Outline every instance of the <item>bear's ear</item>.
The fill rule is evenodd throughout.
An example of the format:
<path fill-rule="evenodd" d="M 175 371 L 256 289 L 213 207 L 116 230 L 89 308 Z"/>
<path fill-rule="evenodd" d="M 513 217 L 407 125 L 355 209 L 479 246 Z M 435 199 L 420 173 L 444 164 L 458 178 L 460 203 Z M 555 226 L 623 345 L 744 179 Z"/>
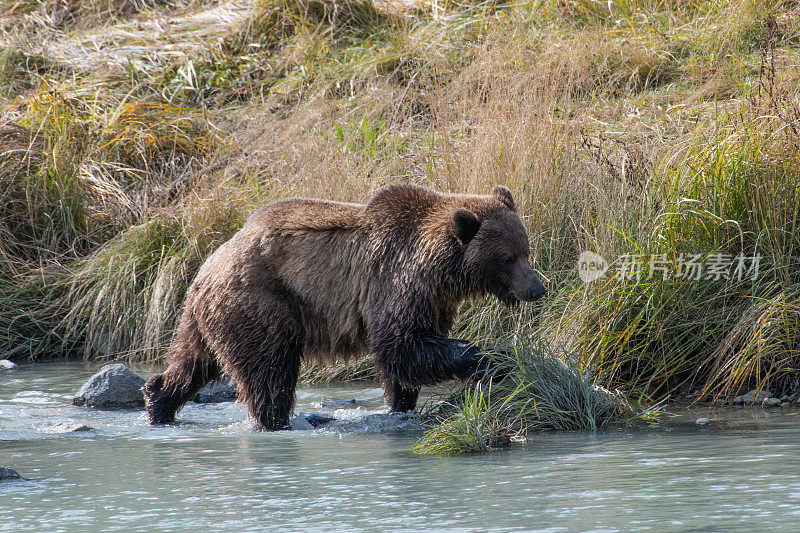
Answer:
<path fill-rule="evenodd" d="M 498 185 L 494 187 L 492 193 L 493 197 L 502 203 L 512 211 L 516 212 L 516 206 L 511 191 L 503 185 Z"/>
<path fill-rule="evenodd" d="M 456 211 L 453 216 L 453 223 L 456 236 L 463 245 L 467 245 L 476 235 L 480 227 L 480 222 L 476 215 L 470 211 L 461 209 Z"/>

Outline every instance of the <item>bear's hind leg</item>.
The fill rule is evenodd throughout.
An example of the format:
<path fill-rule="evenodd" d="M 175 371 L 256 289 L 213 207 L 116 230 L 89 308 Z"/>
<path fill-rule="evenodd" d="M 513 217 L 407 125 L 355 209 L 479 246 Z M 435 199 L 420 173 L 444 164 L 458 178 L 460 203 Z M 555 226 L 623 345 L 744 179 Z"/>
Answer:
<path fill-rule="evenodd" d="M 259 313 L 242 310 L 228 313 L 224 319 L 208 325 L 210 330 L 206 338 L 213 339 L 210 346 L 224 363 L 224 370 L 237 384 L 240 400 L 248 404 L 249 412 L 262 428 L 269 430 L 280 430 L 289 428 L 302 354 L 302 331 L 296 315 L 281 297 L 264 295 L 261 299 L 263 306 Z"/>
<path fill-rule="evenodd" d="M 181 323 L 169 350 L 169 365 L 166 371 L 150 378 L 142 389 L 145 396 L 146 406 L 151 424 L 166 424 L 174 422 L 175 415 L 204 385 L 220 377 L 220 367 L 206 345 L 195 325 L 191 323 Z"/>
<path fill-rule="evenodd" d="M 295 390 L 300 368 L 300 347 L 296 349 L 290 349 L 284 348 L 264 356 L 280 362 L 271 366 L 269 375 L 264 376 L 258 368 L 254 369 L 250 368 L 235 372 L 237 381 L 240 385 L 240 397 L 246 399 L 251 416 L 257 421 L 262 428 L 270 431 L 289 429 L 291 424 L 291 415 L 295 399 Z"/>

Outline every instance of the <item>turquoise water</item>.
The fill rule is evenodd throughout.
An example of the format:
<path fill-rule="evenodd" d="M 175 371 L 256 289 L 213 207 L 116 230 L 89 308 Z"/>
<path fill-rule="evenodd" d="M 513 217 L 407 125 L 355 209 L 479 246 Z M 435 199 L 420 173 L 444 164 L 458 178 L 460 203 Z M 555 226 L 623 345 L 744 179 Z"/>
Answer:
<path fill-rule="evenodd" d="M 418 458 L 405 451 L 420 434 L 419 420 L 386 414 L 377 386 L 345 384 L 329 387 L 303 387 L 298 394 L 298 411 L 332 414 L 338 420 L 325 429 L 271 433 L 256 431 L 240 404 L 188 405 L 179 415 L 179 426 L 156 429 L 147 425 L 143 411 L 106 412 L 70 406 L 72 394 L 96 368 L 75 364 L 47 364 L 0 374 L 0 465 L 14 468 L 31 481 L 0 483 L 0 531 L 265 531 L 493 531 L 797 531 L 800 527 L 800 435 L 797 410 L 730 409 L 681 411 L 669 428 L 537 435 L 527 444 L 494 453 L 448 458 Z M 67 420 L 96 428 L 89 432 L 54 435 L 41 430 Z M 325 409 L 314 406 L 324 398 L 360 400 L 356 409 Z M 706 427 L 693 423 L 701 415 L 713 419 Z"/>

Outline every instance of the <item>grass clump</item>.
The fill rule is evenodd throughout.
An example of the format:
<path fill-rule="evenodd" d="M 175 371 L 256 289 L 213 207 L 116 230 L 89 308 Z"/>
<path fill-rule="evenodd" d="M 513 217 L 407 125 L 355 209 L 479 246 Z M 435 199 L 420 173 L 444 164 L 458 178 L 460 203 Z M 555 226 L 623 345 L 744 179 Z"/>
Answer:
<path fill-rule="evenodd" d="M 57 30 L 66 30 L 81 29 L 122 19 L 160 7 L 165 7 L 171 3 L 167 0 L 23 0 L 15 2 L 4 2 L 0 9 L 0 14 L 3 18 L 0 28 L 7 29 L 7 25 L 17 22 L 17 29 L 30 30 L 34 29 Z"/>
<path fill-rule="evenodd" d="M 190 202 L 161 212 L 145 223 L 128 228 L 88 255 L 58 268 L 46 271 L 42 280 L 16 275 L 3 293 L 7 298 L 0 300 L 0 323 L 7 327 L 0 331 L 0 344 L 32 358 L 56 354 L 73 355 L 82 353 L 86 358 L 117 357 L 143 364 L 157 361 L 168 343 L 180 312 L 185 294 L 196 270 L 213 250 L 233 235 L 247 218 L 242 206 L 251 204 L 241 198 L 219 198 L 214 200 L 195 203 Z M 47 342 L 43 341 L 43 331 L 48 332 Z"/>
<path fill-rule="evenodd" d="M 4 149 L 0 154 L 0 230 L 14 237 L 0 244 L 5 253 L 27 260 L 64 255 L 80 257 L 128 226 L 147 218 L 157 208 L 165 205 L 185 180 L 179 176 L 199 160 L 204 158 L 221 139 L 197 113 L 172 106 L 145 102 L 116 101 L 97 92 L 89 95 L 44 86 L 40 91 L 21 101 L 10 121 L 0 134 Z"/>
<path fill-rule="evenodd" d="M 59 325 L 66 338 L 79 340 L 86 356 L 100 356 L 127 351 L 129 357 L 141 362 L 155 361 L 169 340 L 181 310 L 185 294 L 196 270 L 214 249 L 232 236 L 244 221 L 244 215 L 234 203 L 221 201 L 186 207 L 193 212 L 179 211 L 165 212 L 144 224 L 130 228 L 106 244 L 89 258 L 77 264 L 63 283 L 69 283 L 62 306 L 68 310 Z"/>
<path fill-rule="evenodd" d="M 48 74 L 59 70 L 51 61 L 39 55 L 24 53 L 18 42 L 10 41 L 0 51 L 0 99 L 12 99 L 32 88 Z"/>
<path fill-rule="evenodd" d="M 163 91 L 169 102 L 182 102 L 203 107 L 216 107 L 246 101 L 255 96 L 259 98 L 279 94 L 288 99 L 295 97 L 297 92 L 307 89 L 321 78 L 330 78 L 330 68 L 353 60 L 343 58 L 359 47 L 371 48 L 370 41 L 382 42 L 400 26 L 402 19 L 396 15 L 380 10 L 369 0 L 263 0 L 257 2 L 250 16 L 217 43 L 187 61 L 173 64 L 159 75 L 157 84 L 166 86 Z M 343 77 L 334 75 L 340 84 Z"/>
<path fill-rule="evenodd" d="M 537 430 L 597 430 L 624 419 L 630 413 L 630 409 L 620 395 L 609 391 L 600 386 L 597 379 L 591 377 L 587 368 L 581 370 L 575 358 L 567 354 L 555 355 L 545 344 L 518 347 L 510 361 L 509 371 L 514 389 L 506 395 L 500 408 L 507 413 L 505 426 L 518 435 Z"/>
<path fill-rule="evenodd" d="M 497 418 L 491 409 L 490 391 L 485 391 L 481 385 L 465 390 L 460 402 L 453 406 L 456 412 L 438 423 L 411 447 L 411 451 L 418 455 L 453 455 L 488 451 L 492 445 L 496 445 L 499 440 L 499 430 Z"/>
<path fill-rule="evenodd" d="M 541 342 L 537 344 L 521 345 L 512 353 L 494 357 L 508 377 L 498 382 L 480 383 L 465 390 L 463 397 L 452 407 L 455 411 L 427 432 L 412 448 L 413 452 L 422 455 L 443 455 L 486 451 L 494 446 L 525 438 L 533 431 L 556 430 L 598 430 L 615 423 L 624 422 L 633 416 L 633 412 L 621 395 L 604 389 L 585 369 L 581 370 L 576 358 L 563 354 L 559 357 L 546 345 Z"/>

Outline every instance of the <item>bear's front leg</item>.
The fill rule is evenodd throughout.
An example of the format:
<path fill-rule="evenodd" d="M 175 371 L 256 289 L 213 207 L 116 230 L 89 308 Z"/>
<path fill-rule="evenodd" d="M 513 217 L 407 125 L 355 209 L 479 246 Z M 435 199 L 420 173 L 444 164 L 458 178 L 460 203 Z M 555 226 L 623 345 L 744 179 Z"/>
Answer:
<path fill-rule="evenodd" d="M 506 378 L 510 373 L 511 367 L 508 363 L 504 363 L 502 359 L 512 359 L 512 354 L 504 350 L 493 350 L 490 352 L 483 352 L 473 376 L 474 381 L 483 381 L 489 379 L 499 382 Z M 497 356 L 501 356 L 499 359 Z"/>
<path fill-rule="evenodd" d="M 387 404 L 393 412 L 405 412 L 413 410 L 416 406 L 420 390 L 420 387 L 405 387 L 395 380 L 386 378 L 383 382 L 384 397 Z"/>
<path fill-rule="evenodd" d="M 406 411 L 412 409 L 416 404 L 419 388 L 424 385 L 430 385 L 454 379 L 464 380 L 484 375 L 488 369 L 482 361 L 484 357 L 478 347 L 462 339 L 452 339 L 436 335 L 425 335 L 406 342 L 389 341 L 375 346 L 376 362 L 383 381 L 385 398 L 393 411 Z"/>

